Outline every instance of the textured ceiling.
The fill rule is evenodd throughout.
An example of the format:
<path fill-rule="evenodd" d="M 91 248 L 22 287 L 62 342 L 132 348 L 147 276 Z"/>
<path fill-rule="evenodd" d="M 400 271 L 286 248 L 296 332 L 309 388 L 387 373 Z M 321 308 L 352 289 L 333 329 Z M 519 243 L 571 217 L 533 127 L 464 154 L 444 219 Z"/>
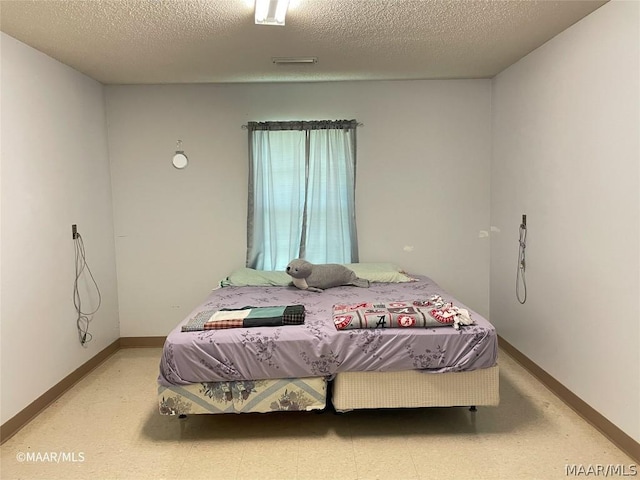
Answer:
<path fill-rule="evenodd" d="M 0 0 L 0 27 L 2 31 L 105 84 L 318 81 L 459 78 L 490 78 L 602 5 L 605 1 L 589 1 L 401 0 L 291 0 L 285 27 L 254 25 L 252 0 Z M 319 63 L 310 65 L 275 65 L 271 57 L 316 56 Z"/>

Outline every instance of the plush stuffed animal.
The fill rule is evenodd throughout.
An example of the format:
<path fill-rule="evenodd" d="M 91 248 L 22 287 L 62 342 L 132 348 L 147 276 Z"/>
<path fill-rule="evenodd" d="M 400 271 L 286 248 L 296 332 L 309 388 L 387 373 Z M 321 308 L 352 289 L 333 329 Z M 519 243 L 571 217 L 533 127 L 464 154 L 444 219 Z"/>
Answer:
<path fill-rule="evenodd" d="M 365 288 L 369 287 L 369 281 L 358 277 L 353 271 L 342 265 L 336 264 L 314 264 L 302 259 L 296 259 L 291 261 L 286 268 L 286 272 L 293 278 L 293 283 L 298 289 L 320 292 L 328 288 L 345 285 L 352 285 Z"/>

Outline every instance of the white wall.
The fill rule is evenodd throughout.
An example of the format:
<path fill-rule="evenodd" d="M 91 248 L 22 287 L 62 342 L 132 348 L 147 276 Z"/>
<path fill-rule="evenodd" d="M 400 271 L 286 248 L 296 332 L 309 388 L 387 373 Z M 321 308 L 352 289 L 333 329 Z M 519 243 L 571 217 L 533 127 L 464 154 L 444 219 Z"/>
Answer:
<path fill-rule="evenodd" d="M 365 126 L 358 130 L 357 207 L 361 261 L 393 261 L 410 271 L 429 275 L 478 312 L 488 315 L 489 239 L 478 237 L 481 230 L 489 230 L 490 114 L 490 80 L 467 81 L 350 82 L 305 84 L 129 86 L 106 86 L 110 153 L 113 187 L 121 329 L 121 336 L 165 335 L 233 269 L 244 266 L 246 245 L 247 160 L 247 132 L 240 127 L 248 121 L 355 118 Z M 170 163 L 178 139 L 183 140 L 183 147 L 191 162 L 184 171 L 175 170 Z M 413 246 L 413 252 L 405 252 L 404 246 Z"/>
<path fill-rule="evenodd" d="M 8 420 L 38 397 L 119 337 L 114 238 L 103 87 L 97 82 L 4 34 L 0 34 L 1 61 L 1 170 L 1 257 L 1 331 L 1 376 L 2 380 L 1 423 Z M 74 244 L 71 233 L 71 223 L 77 224 L 85 242 L 87 260 L 102 293 L 103 303 L 90 328 L 94 338 L 84 349 L 78 341 L 72 292 L 74 277 Z M 86 309 L 95 303 L 84 291 L 83 298 Z"/>
<path fill-rule="evenodd" d="M 640 422 L 639 197 L 640 67 L 639 2 L 614 2 L 607 4 L 497 76 L 493 83 L 493 156 L 491 172 L 491 223 L 500 229 L 491 240 L 491 318 L 501 336 L 633 438 L 640 442 Z M 517 259 L 518 228 L 522 212 L 527 214 L 528 232 L 527 262 L 528 301 L 522 306 L 515 301 L 514 289 Z"/>

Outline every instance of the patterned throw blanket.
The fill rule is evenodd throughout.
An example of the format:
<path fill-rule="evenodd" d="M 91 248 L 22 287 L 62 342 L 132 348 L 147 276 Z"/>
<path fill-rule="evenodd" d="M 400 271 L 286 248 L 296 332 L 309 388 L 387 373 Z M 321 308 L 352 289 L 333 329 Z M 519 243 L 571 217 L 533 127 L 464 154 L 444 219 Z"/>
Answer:
<path fill-rule="evenodd" d="M 371 328 L 395 328 L 452 326 L 457 330 L 463 325 L 470 325 L 476 323 L 471 318 L 468 310 L 456 307 L 450 302 L 446 302 L 438 295 L 434 295 L 427 300 L 365 303 L 348 305 L 334 305 L 333 314 L 334 323 L 337 330 Z"/>
<path fill-rule="evenodd" d="M 253 307 L 248 306 L 238 309 L 226 309 L 202 311 L 189 320 L 186 324 L 182 326 L 182 332 L 189 332 L 216 329 L 221 329 L 247 327 L 281 326 L 286 325 L 299 325 L 304 323 L 305 317 L 305 307 L 302 305 L 291 305 L 289 306 Z"/>

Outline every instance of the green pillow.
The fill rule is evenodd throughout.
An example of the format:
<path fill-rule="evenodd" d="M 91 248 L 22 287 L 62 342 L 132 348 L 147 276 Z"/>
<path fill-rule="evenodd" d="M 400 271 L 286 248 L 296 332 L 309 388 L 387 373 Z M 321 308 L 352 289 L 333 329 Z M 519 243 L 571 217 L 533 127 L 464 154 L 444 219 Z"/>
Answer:
<path fill-rule="evenodd" d="M 353 271 L 358 277 L 369 280 L 371 282 L 377 282 L 398 283 L 415 281 L 394 264 L 388 263 L 355 263 L 353 264 L 345 264 L 345 266 Z"/>
<path fill-rule="evenodd" d="M 292 280 L 290 276 L 285 271 L 265 271 L 248 268 L 240 268 L 231 273 L 228 277 L 220 282 L 220 286 L 224 287 L 227 286 L 286 286 L 290 284 Z"/>

